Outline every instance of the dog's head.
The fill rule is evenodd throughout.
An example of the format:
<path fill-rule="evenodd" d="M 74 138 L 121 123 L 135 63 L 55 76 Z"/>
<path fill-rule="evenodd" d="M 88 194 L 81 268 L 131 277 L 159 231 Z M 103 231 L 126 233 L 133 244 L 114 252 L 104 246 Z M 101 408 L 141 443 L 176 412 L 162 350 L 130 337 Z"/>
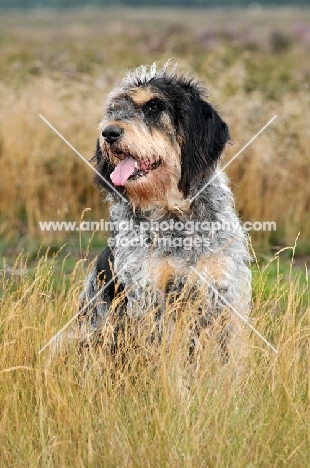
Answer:
<path fill-rule="evenodd" d="M 205 91 L 199 84 L 186 77 L 168 73 L 165 69 L 159 71 L 153 66 L 149 69 L 141 67 L 127 75 L 120 88 L 113 91 L 108 98 L 106 114 L 100 126 L 101 132 L 98 141 L 95 155 L 98 171 L 121 192 L 126 193 L 133 204 L 147 209 L 156 204 L 168 206 L 176 205 L 182 199 L 188 198 L 190 192 L 200 181 L 208 178 L 215 168 L 221 154 L 230 137 L 228 128 L 217 112 L 205 99 Z"/>

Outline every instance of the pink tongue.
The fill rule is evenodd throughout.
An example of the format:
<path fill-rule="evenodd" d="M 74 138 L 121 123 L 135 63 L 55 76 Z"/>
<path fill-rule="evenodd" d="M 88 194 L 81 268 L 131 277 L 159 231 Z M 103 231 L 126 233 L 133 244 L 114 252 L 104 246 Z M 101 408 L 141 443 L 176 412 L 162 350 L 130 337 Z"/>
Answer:
<path fill-rule="evenodd" d="M 115 186 L 124 186 L 130 176 L 134 173 L 135 169 L 135 162 L 136 162 L 133 158 L 129 157 L 127 157 L 118 164 L 115 169 L 111 174 L 110 177 Z"/>

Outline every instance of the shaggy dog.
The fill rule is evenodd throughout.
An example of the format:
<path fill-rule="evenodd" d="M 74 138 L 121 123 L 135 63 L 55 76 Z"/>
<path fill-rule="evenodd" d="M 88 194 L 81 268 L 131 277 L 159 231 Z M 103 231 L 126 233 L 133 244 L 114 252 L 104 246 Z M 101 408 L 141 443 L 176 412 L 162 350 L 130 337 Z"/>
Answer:
<path fill-rule="evenodd" d="M 149 67 L 142 66 L 128 73 L 119 88 L 113 90 L 108 97 L 105 115 L 101 125 L 94 158 L 98 175 L 97 182 L 109 191 L 109 199 L 112 203 L 110 213 L 113 236 L 99 258 L 94 269 L 88 278 L 81 300 L 79 319 L 82 341 L 86 342 L 100 334 L 113 307 L 121 294 L 125 299 L 119 309 L 119 320 L 125 316 L 137 319 L 151 310 L 155 311 L 155 321 L 159 322 L 164 315 L 167 297 L 173 293 L 175 298 L 179 297 L 185 287 L 195 295 L 202 293 L 204 300 L 198 311 L 199 319 L 194 328 L 191 340 L 194 344 L 201 328 L 208 328 L 220 317 L 226 315 L 219 343 L 226 353 L 229 340 L 236 328 L 233 309 L 247 317 L 250 303 L 250 284 L 249 257 L 244 234 L 234 208 L 234 201 L 224 173 L 217 167 L 221 155 L 230 137 L 228 127 L 219 114 L 206 100 L 206 90 L 197 82 L 174 71 L 169 72 L 167 66 L 160 70 L 153 65 Z M 116 343 L 119 328 L 116 324 L 113 337 Z"/>

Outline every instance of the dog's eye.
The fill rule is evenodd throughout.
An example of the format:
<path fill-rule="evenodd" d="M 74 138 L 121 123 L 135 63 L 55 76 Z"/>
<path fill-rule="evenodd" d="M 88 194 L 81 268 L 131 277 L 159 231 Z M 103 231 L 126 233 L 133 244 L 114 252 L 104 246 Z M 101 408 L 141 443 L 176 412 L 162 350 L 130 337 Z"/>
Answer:
<path fill-rule="evenodd" d="M 150 102 L 147 106 L 147 110 L 151 112 L 157 112 L 159 111 L 159 107 L 157 103 L 153 102 L 151 104 Z"/>
<path fill-rule="evenodd" d="M 162 103 L 156 100 L 153 100 L 144 105 L 143 109 L 144 111 L 145 112 L 151 114 L 157 114 L 163 110 L 163 106 Z"/>

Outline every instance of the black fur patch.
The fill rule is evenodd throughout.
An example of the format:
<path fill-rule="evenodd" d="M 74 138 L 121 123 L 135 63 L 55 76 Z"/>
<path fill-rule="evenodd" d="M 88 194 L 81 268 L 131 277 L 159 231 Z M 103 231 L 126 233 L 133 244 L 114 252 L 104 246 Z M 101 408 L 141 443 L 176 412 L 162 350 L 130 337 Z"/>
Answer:
<path fill-rule="evenodd" d="M 114 259 L 114 255 L 110 247 L 107 246 L 98 259 L 96 265 L 96 275 L 97 279 L 101 282 L 107 283 L 112 282 L 104 289 L 104 296 L 109 298 L 112 301 L 115 295 L 116 285 L 115 280 L 111 281 L 114 275 L 113 270 Z"/>
<path fill-rule="evenodd" d="M 202 99 L 195 91 L 190 98 L 186 119 L 182 126 L 185 140 L 182 150 L 181 163 L 181 178 L 179 184 L 179 188 L 184 194 L 184 196 L 188 196 L 191 187 L 207 177 L 213 172 L 222 153 L 226 144 L 230 139 L 228 127 L 213 107 Z"/>

